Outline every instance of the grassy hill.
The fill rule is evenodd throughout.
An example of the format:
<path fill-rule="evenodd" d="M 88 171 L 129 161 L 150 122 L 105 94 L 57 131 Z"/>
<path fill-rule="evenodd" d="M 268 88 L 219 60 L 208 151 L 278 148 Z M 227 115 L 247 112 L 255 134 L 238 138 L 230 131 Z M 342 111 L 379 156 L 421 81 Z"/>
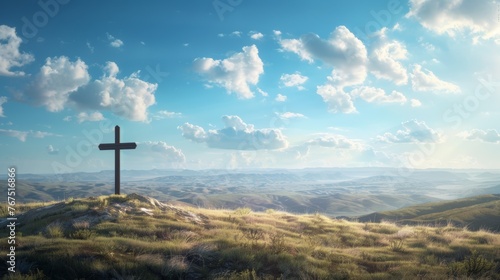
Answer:
<path fill-rule="evenodd" d="M 397 222 L 401 224 L 415 225 L 418 224 L 428 224 L 445 225 L 450 223 L 461 228 L 465 226 L 472 230 L 484 229 L 499 232 L 500 230 L 500 194 L 490 194 L 462 199 L 429 203 L 403 208 L 398 210 L 379 212 L 359 217 L 358 221 L 365 222 L 379 222 L 383 220 Z"/>
<path fill-rule="evenodd" d="M 25 213 L 18 216 L 16 231 L 16 273 L 3 275 L 3 279 L 448 279 L 500 279 L 500 235 L 483 230 L 475 231 L 455 227 L 401 226 L 391 223 L 353 222 L 329 218 L 320 214 L 296 215 L 279 211 L 252 212 L 249 208 L 238 208 L 233 210 L 193 208 L 168 205 L 151 198 L 135 194 L 129 195 L 92 197 L 84 199 L 71 199 L 65 202 L 18 205 L 16 209 Z M 0 273 L 7 273 L 6 255 L 1 254 Z M 2 253 L 10 250 L 6 241 L 0 243 Z M 6 217 L 6 205 L 1 205 L 2 215 Z M 1 231 L 0 237 L 3 241 L 8 233 Z M 5 220 L 0 225 L 5 228 Z"/>

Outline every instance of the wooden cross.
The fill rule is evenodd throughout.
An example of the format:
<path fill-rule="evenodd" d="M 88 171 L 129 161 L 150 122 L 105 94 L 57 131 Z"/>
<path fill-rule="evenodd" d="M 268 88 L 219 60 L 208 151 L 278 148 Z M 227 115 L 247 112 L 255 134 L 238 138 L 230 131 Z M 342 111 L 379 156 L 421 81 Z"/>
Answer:
<path fill-rule="evenodd" d="M 133 142 L 124 143 L 120 143 L 120 128 L 117 124 L 115 127 L 115 143 L 109 143 L 101 144 L 98 146 L 100 150 L 114 150 L 115 152 L 115 194 L 119 195 L 120 193 L 120 150 L 123 149 L 135 149 L 137 146 L 137 144 Z"/>

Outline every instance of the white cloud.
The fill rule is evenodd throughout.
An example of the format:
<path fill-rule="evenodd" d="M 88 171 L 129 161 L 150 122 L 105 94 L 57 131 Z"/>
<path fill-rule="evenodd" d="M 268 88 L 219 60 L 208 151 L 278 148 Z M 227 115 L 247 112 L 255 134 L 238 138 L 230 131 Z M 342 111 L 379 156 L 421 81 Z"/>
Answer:
<path fill-rule="evenodd" d="M 281 94 L 277 94 L 276 98 L 274 99 L 278 102 L 285 102 L 287 100 L 287 96 Z"/>
<path fill-rule="evenodd" d="M 91 53 L 94 53 L 95 48 L 88 42 L 87 41 L 86 45 Z"/>
<path fill-rule="evenodd" d="M 283 113 L 276 113 L 276 114 L 280 119 L 284 119 L 301 118 L 305 118 L 305 116 L 304 115 L 300 113 L 289 112 L 285 112 Z"/>
<path fill-rule="evenodd" d="M 405 46 L 397 40 L 388 40 L 385 34 L 386 30 L 384 27 L 378 34 L 378 42 L 372 52 L 371 52 L 369 65 L 371 73 L 375 75 L 378 79 L 384 79 L 392 81 L 398 85 L 402 85 L 407 84 L 408 78 L 406 69 L 400 61 L 407 58 L 407 51 Z"/>
<path fill-rule="evenodd" d="M 411 0 L 409 13 L 405 16 L 415 18 L 426 28 L 440 34 L 446 34 L 454 38 L 459 33 L 463 34 L 468 32 L 473 37 L 473 41 L 477 41 L 478 38 L 485 39 L 496 39 L 500 38 L 500 26 L 497 21 L 498 15 L 498 5 L 497 1 L 491 0 L 484 0 L 480 1 L 474 0 L 457 0 L 453 1 L 445 0 Z"/>
<path fill-rule="evenodd" d="M 383 89 L 365 86 L 361 86 L 352 90 L 350 93 L 352 97 L 359 97 L 368 102 L 373 103 L 371 102 L 378 103 L 398 103 L 402 104 L 406 103 L 407 99 L 402 93 L 396 91 L 392 91 L 391 95 L 387 95 Z"/>
<path fill-rule="evenodd" d="M 5 135 L 7 136 L 16 138 L 23 142 L 25 142 L 29 132 L 27 131 L 10 130 L 0 129 L 0 135 Z"/>
<path fill-rule="evenodd" d="M 41 67 L 40 71 L 35 77 L 21 96 L 26 101 L 38 106 L 44 106 L 49 112 L 56 112 L 64 110 L 70 95 L 81 86 L 87 84 L 90 79 L 87 65 L 79 59 L 74 62 L 70 61 L 68 57 L 62 56 L 61 57 L 47 58 L 45 65 Z"/>
<path fill-rule="evenodd" d="M 278 30 L 273 30 L 273 35 L 277 37 L 281 36 L 282 32 Z"/>
<path fill-rule="evenodd" d="M 2 105 L 6 103 L 8 99 L 6 99 L 8 98 L 4 96 L 0 96 L 0 117 L 5 117 Z"/>
<path fill-rule="evenodd" d="M 44 138 L 48 136 L 61 136 L 52 133 L 40 131 L 34 131 L 32 130 L 28 131 L 10 130 L 0 129 L 0 135 L 3 135 L 16 138 L 21 141 L 24 142 L 26 141 L 28 136 L 29 136 L 37 138 Z"/>
<path fill-rule="evenodd" d="M 20 98 L 39 106 L 44 106 L 49 112 L 58 112 L 68 107 L 72 107 L 81 110 L 108 110 L 117 115 L 133 121 L 148 121 L 147 109 L 155 103 L 155 92 L 157 85 L 141 80 L 136 72 L 121 80 L 115 76 L 120 72 L 118 66 L 113 62 L 108 62 L 104 68 L 106 72 L 100 79 L 92 81 L 88 72 L 86 63 L 78 59 L 74 63 L 66 57 L 48 58 L 45 64 L 24 92 L 19 94 Z M 91 116 L 82 114 L 80 119 L 93 118 L 100 118 L 95 114 Z"/>
<path fill-rule="evenodd" d="M 153 117 L 154 119 L 159 120 L 169 118 L 173 118 L 180 117 L 183 115 L 180 113 L 176 112 L 172 112 L 165 110 L 159 110 Z"/>
<path fill-rule="evenodd" d="M 250 34 L 250 38 L 254 39 L 255 40 L 259 40 L 263 38 L 265 36 L 262 33 L 258 32 L 251 32 Z"/>
<path fill-rule="evenodd" d="M 157 85 L 141 80 L 136 72 L 122 79 L 116 77 L 119 69 L 115 62 L 108 62 L 105 68 L 106 74 L 101 77 L 101 79 L 95 80 L 85 86 L 80 88 L 70 96 L 72 102 L 80 109 L 103 110 L 108 110 L 117 115 L 132 121 L 139 121 L 148 122 L 148 108 L 156 103 L 154 93 L 157 89 Z"/>
<path fill-rule="evenodd" d="M 420 101 L 417 99 L 412 99 L 410 100 L 411 104 L 411 107 L 420 107 L 422 105 L 421 101 Z"/>
<path fill-rule="evenodd" d="M 63 118 L 63 122 L 64 121 L 68 122 L 72 120 L 72 117 L 71 116 L 67 116 Z"/>
<path fill-rule="evenodd" d="M 355 108 L 350 95 L 344 92 L 342 88 L 335 87 L 330 85 L 317 86 L 317 94 L 321 96 L 323 100 L 328 106 L 328 110 L 332 113 L 353 113 L 357 112 Z"/>
<path fill-rule="evenodd" d="M 268 95 L 268 93 L 259 88 L 257 88 L 257 90 L 263 97 L 267 97 Z"/>
<path fill-rule="evenodd" d="M 358 143 L 341 135 L 331 134 L 323 134 L 318 137 L 314 139 L 307 141 L 306 144 L 308 146 L 318 146 L 331 148 L 346 149 L 360 149 L 361 147 L 362 146 Z"/>
<path fill-rule="evenodd" d="M 463 132 L 458 135 L 462 137 L 463 138 L 469 140 L 479 140 L 485 142 L 496 143 L 500 143 L 500 134 L 494 129 L 489 129 L 485 131 L 483 130 L 478 129 L 474 129 L 468 132 Z"/>
<path fill-rule="evenodd" d="M 20 52 L 19 49 L 22 39 L 17 36 L 15 28 L 10 27 L 5 25 L 0 25 L 0 76 L 23 76 L 26 74 L 21 71 L 12 71 L 11 68 L 16 67 L 20 67 L 25 65 L 33 61 L 34 59 L 33 55 L 25 53 Z"/>
<path fill-rule="evenodd" d="M 233 31 L 231 34 L 230 32 L 230 36 L 241 37 L 242 33 L 241 31 Z"/>
<path fill-rule="evenodd" d="M 215 60 L 211 58 L 197 58 L 194 62 L 194 69 L 211 83 L 224 87 L 229 93 L 235 92 L 240 99 L 248 99 L 254 97 L 253 93 L 250 89 L 250 85 L 256 85 L 259 80 L 259 76 L 264 73 L 263 63 L 258 54 L 258 49 L 255 45 L 243 47 L 243 52 L 237 53 L 226 59 L 222 60 Z"/>
<path fill-rule="evenodd" d="M 44 138 L 48 136 L 61 136 L 59 135 L 48 132 L 40 131 L 36 131 L 30 130 L 29 133 L 32 137 L 39 138 Z"/>
<path fill-rule="evenodd" d="M 186 160 L 185 156 L 181 150 L 173 146 L 168 145 L 166 142 L 160 141 L 147 141 L 149 142 L 140 143 L 142 147 L 142 145 L 144 145 L 149 148 L 149 149 L 155 153 L 160 155 L 164 159 L 169 162 L 185 162 Z"/>
<path fill-rule="evenodd" d="M 90 121 L 92 122 L 104 120 L 104 116 L 99 112 L 94 112 L 90 114 L 89 114 L 86 112 L 80 112 L 76 117 L 78 121 L 78 123 L 81 123 L 86 121 Z"/>
<path fill-rule="evenodd" d="M 320 60 L 329 65 L 333 66 L 332 76 L 328 78 L 336 85 L 341 87 L 359 84 L 363 82 L 367 75 L 367 63 L 368 61 L 366 48 L 360 40 L 344 26 L 338 26 L 332 33 L 328 40 L 321 39 L 317 34 L 308 34 L 304 35 L 299 39 L 286 39 L 280 40 L 282 50 L 295 53 L 303 60 L 312 62 L 316 59 Z"/>
<path fill-rule="evenodd" d="M 178 127 L 182 132 L 182 136 L 195 142 L 200 143 L 206 143 L 208 147 L 221 149 L 242 150 L 253 150 L 278 149 L 285 148 L 289 145 L 287 141 L 280 129 L 255 129 L 253 125 L 247 124 L 237 116 L 223 116 L 224 128 L 217 130 L 211 130 L 205 131 L 202 127 L 187 123 Z"/>
<path fill-rule="evenodd" d="M 301 75 L 300 72 L 297 72 L 293 74 L 285 74 L 281 75 L 280 80 L 283 84 L 284 86 L 289 87 L 296 87 L 300 90 L 304 90 L 305 89 L 302 85 L 308 80 L 308 77 Z"/>
<path fill-rule="evenodd" d="M 461 91 L 459 86 L 452 83 L 443 81 L 438 78 L 434 73 L 426 69 L 422 70 L 422 66 L 417 64 L 414 66 L 412 74 L 410 74 L 412 81 L 412 89 L 416 91 L 428 91 L 452 93 L 458 93 Z"/>
<path fill-rule="evenodd" d="M 397 23 L 393 26 L 392 30 L 395 31 L 403 31 L 403 27 L 398 23 Z"/>
<path fill-rule="evenodd" d="M 382 135 L 377 136 L 377 140 L 382 142 L 393 143 L 414 143 L 418 142 L 435 143 L 442 141 L 442 135 L 431 128 L 429 128 L 423 121 L 411 120 L 402 123 L 402 129 L 398 130 L 395 134 L 389 133 L 389 132 Z"/>
<path fill-rule="evenodd" d="M 52 145 L 48 145 L 47 148 L 47 152 L 51 155 L 55 155 L 59 154 L 59 149 L 54 148 Z"/>
<path fill-rule="evenodd" d="M 107 32 L 107 37 L 110 44 L 110 46 L 117 48 L 121 47 L 124 44 L 122 40 L 116 38 L 108 33 Z"/>

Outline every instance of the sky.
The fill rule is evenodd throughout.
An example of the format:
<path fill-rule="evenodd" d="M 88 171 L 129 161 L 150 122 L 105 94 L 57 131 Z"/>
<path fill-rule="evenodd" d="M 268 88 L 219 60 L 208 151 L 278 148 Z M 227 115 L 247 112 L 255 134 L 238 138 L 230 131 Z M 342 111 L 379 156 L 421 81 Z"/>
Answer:
<path fill-rule="evenodd" d="M 37 1 L 1 1 L 0 11 L 0 165 L 5 172 L 12 166 L 20 173 L 43 173 L 92 172 L 114 169 L 113 151 L 99 151 L 98 144 L 114 142 L 114 125 L 121 126 L 121 142 L 137 142 L 137 149 L 121 151 L 121 169 L 228 169 L 341 167 L 380 166 L 411 169 L 430 168 L 466 168 L 499 169 L 500 163 L 500 2 L 491 0 L 384 0 L 370 1 L 226 0 L 200 1 L 190 0 L 110 1 L 41 0 Z"/>

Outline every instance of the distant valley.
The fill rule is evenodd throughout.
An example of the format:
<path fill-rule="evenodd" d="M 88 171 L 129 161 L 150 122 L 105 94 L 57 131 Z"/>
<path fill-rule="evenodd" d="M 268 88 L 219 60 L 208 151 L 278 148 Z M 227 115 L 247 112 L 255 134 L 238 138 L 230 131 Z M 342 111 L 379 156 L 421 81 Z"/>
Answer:
<path fill-rule="evenodd" d="M 478 195 L 500 193 L 500 172 L 480 170 L 446 170 L 442 169 L 415 170 L 409 174 L 400 174 L 397 169 L 385 168 L 313 168 L 307 169 L 206 170 L 122 170 L 122 193 L 135 193 L 147 195 L 172 204 L 196 206 L 207 208 L 229 208 L 248 207 L 256 211 L 262 211 L 268 209 L 282 210 L 294 213 L 323 213 L 333 217 L 346 216 L 353 217 L 377 212 L 393 210 L 423 203 L 463 198 Z M 17 198 L 22 202 L 45 201 L 112 194 L 114 190 L 114 171 L 103 171 L 94 173 L 48 174 L 18 174 Z M 0 186 L 6 185 L 6 180 L 1 180 Z"/>

